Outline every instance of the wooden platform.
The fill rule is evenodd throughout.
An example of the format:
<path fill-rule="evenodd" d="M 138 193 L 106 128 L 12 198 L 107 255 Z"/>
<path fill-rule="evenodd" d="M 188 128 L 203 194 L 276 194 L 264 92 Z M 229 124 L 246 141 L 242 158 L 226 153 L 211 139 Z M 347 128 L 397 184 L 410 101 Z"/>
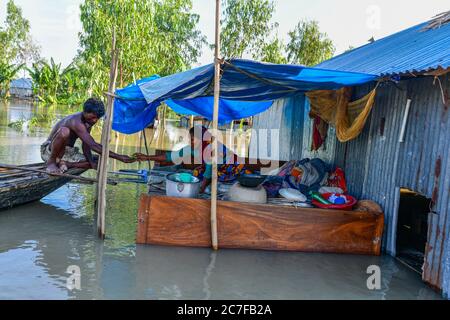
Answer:
<path fill-rule="evenodd" d="M 351 211 L 346 211 L 253 204 L 224 201 L 218 201 L 217 215 L 218 223 L 218 236 L 219 248 L 235 248 L 316 252 L 343 253 L 376 255 L 380 254 L 384 218 L 383 213 L 378 210 L 368 211 L 357 210 Z M 201 199 L 186 199 L 163 196 L 151 196 L 142 194 L 138 216 L 137 243 L 142 244 L 172 245 L 179 246 L 211 247 L 210 225 L 210 201 Z"/>

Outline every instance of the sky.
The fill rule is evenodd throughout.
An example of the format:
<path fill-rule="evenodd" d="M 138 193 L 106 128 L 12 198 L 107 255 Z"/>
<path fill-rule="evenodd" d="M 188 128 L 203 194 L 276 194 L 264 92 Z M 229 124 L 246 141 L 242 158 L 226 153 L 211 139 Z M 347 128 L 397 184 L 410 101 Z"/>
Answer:
<path fill-rule="evenodd" d="M 437 14 L 450 9 L 448 0 L 353 0 L 275 0 L 276 7 L 272 22 L 279 22 L 278 35 L 287 42 L 287 34 L 301 19 L 318 20 L 321 31 L 327 33 L 335 45 L 337 54 L 341 53 L 351 46 L 356 47 L 366 44 L 371 37 L 378 39 L 430 19 Z M 78 33 L 81 29 L 78 6 L 83 0 L 15 0 L 16 4 L 22 7 L 24 16 L 30 21 L 32 36 L 41 47 L 41 55 L 47 58 L 54 57 L 56 62 L 61 62 L 64 66 L 69 64 L 77 53 L 78 45 Z M 214 0 L 193 0 L 193 11 L 200 15 L 199 29 L 207 36 L 209 42 L 214 42 Z M 212 51 L 205 47 L 197 65 L 202 65 L 212 62 Z M 4 23 L 7 0 L 0 0 L 0 24 Z"/>

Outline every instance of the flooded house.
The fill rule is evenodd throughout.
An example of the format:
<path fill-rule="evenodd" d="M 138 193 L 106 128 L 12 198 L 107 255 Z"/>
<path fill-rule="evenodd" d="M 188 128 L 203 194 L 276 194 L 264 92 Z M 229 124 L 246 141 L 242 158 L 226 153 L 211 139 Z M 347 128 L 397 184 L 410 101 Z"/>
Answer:
<path fill-rule="evenodd" d="M 310 158 L 320 158 L 343 169 L 350 193 L 359 199 L 372 199 L 382 207 L 385 217 L 385 222 L 382 243 L 382 250 L 421 274 L 423 281 L 440 290 L 445 297 L 450 296 L 450 162 L 449 158 L 450 144 L 450 119 L 449 115 L 450 69 L 450 26 L 448 15 L 420 24 L 339 55 L 316 66 L 324 69 L 372 74 L 378 74 L 380 81 L 353 87 L 352 100 L 365 96 L 377 86 L 374 104 L 360 135 L 343 143 L 336 136 L 336 129 L 330 125 L 322 145 L 312 152 L 314 120 L 310 118 L 311 102 L 304 94 L 278 101 L 274 107 L 254 117 L 254 128 L 280 129 L 279 158 L 283 160 Z M 251 141 L 250 157 L 256 155 L 255 142 Z"/>
<path fill-rule="evenodd" d="M 10 88 L 10 93 L 11 97 L 19 99 L 31 99 L 33 96 L 32 84 L 32 80 L 28 78 L 22 78 L 11 81 Z"/>

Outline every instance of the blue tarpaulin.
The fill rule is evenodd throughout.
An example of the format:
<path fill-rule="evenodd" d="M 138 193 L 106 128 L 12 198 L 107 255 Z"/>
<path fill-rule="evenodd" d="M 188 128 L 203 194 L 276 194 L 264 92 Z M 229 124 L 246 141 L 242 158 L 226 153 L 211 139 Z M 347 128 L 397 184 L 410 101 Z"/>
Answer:
<path fill-rule="evenodd" d="M 219 112 L 219 123 L 225 123 L 233 120 L 252 116 L 264 111 L 271 106 L 274 100 L 313 90 L 332 90 L 347 86 L 353 86 L 369 82 L 377 79 L 376 75 L 311 68 L 297 65 L 283 65 L 264 63 L 239 59 L 226 60 L 222 66 Z M 156 108 L 164 101 L 177 113 L 199 115 L 211 120 L 213 107 L 213 91 L 214 65 L 210 64 L 187 71 L 164 77 L 154 76 L 139 80 L 137 83 L 116 91 L 116 97 L 114 107 L 113 129 L 123 133 L 132 133 L 140 131 L 153 122 L 156 115 Z"/>
<path fill-rule="evenodd" d="M 274 104 L 272 100 L 268 101 L 259 101 L 255 102 L 251 101 L 238 101 L 223 99 L 219 99 L 219 123 L 222 124 L 231 122 L 233 120 L 246 118 L 264 111 Z M 168 106 L 174 111 L 179 114 L 190 115 L 195 115 L 202 116 L 208 119 L 212 119 L 213 115 L 213 107 L 214 97 L 201 97 L 184 100 L 172 100 L 170 99 L 165 101 Z"/>

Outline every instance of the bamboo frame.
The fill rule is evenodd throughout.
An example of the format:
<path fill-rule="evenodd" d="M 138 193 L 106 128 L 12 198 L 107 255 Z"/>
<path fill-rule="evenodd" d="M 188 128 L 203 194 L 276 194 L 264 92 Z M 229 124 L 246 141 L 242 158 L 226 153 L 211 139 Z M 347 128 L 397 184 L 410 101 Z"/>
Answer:
<path fill-rule="evenodd" d="M 111 134 L 114 98 L 111 94 L 107 94 L 107 99 L 106 112 L 102 132 L 101 140 L 102 148 L 102 153 L 100 156 L 99 166 L 97 174 L 98 185 L 97 186 L 97 224 L 98 234 L 101 239 L 105 239 L 105 222 L 106 200 L 106 195 L 107 173 L 109 158 L 109 146 Z M 113 29 L 111 53 L 110 78 L 109 79 L 108 93 L 109 93 L 114 93 L 115 89 L 117 75 L 118 59 L 116 48 L 116 38 L 115 29 Z"/>

